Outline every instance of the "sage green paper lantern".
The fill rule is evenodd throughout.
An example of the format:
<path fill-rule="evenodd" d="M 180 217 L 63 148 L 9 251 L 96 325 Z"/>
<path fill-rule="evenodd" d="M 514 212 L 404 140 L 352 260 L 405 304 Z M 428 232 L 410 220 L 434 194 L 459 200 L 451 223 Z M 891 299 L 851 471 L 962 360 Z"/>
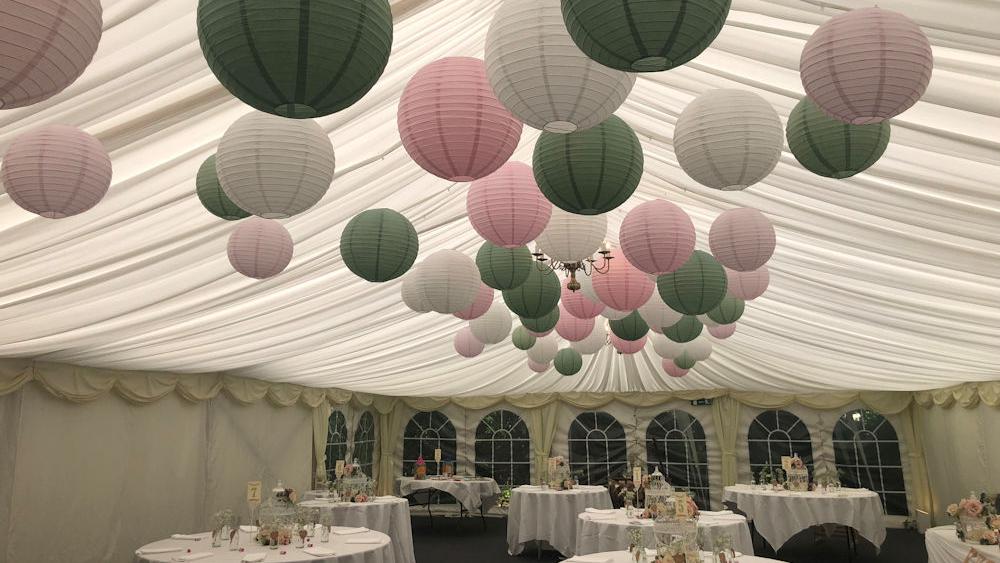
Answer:
<path fill-rule="evenodd" d="M 360 277 L 372 282 L 382 282 L 394 279 L 402 275 L 410 269 L 416 258 L 419 246 L 417 234 L 409 220 L 401 214 L 393 210 L 380 208 L 363 211 L 350 220 L 342 233 L 340 241 L 340 252 L 344 262 L 350 270 Z"/>
<path fill-rule="evenodd" d="M 528 248 L 524 246 L 509 249 L 498 246 L 486 240 L 477 253 L 476 262 L 482 280 L 487 286 L 502 291 L 516 288 L 527 280 L 531 269 L 535 269 L 534 260 Z"/>
<path fill-rule="evenodd" d="M 224 192 L 218 179 L 216 168 L 216 158 L 214 154 L 205 160 L 199 169 L 196 178 L 196 193 L 203 206 L 214 215 L 228 221 L 239 220 L 250 216 L 250 214 L 237 206 Z"/>
<path fill-rule="evenodd" d="M 711 255 L 701 250 L 695 250 L 685 264 L 673 272 L 661 275 L 657 279 L 657 288 L 661 297 L 666 304 L 676 311 L 688 315 L 696 315 L 706 313 L 718 305 L 726 295 L 727 279 L 723 266 Z"/>
<path fill-rule="evenodd" d="M 523 326 L 519 326 L 514 329 L 512 336 L 512 341 L 515 347 L 521 350 L 527 350 L 533 347 L 537 338 L 529 332 L 528 329 Z"/>
<path fill-rule="evenodd" d="M 220 82 L 237 98 L 260 111 L 291 118 L 309 118 L 328 115 L 348 107 L 365 95 L 380 77 L 387 63 L 392 46 L 393 24 L 388 0 L 199 0 L 197 14 L 198 37 L 207 63 Z"/>
<path fill-rule="evenodd" d="M 572 348 L 563 348 L 557 352 L 554 362 L 555 369 L 561 374 L 565 376 L 569 376 L 574 375 L 580 371 L 583 363 L 581 354 Z"/>
<path fill-rule="evenodd" d="M 693 59 L 706 49 L 720 32 L 730 9 L 730 0 L 562 0 L 562 10 L 567 29 L 577 46 L 592 59 L 608 67 L 629 72 L 655 72 L 677 67 Z"/>
<path fill-rule="evenodd" d="M 649 326 L 637 311 L 632 311 L 630 314 L 619 320 L 612 320 L 609 322 L 611 331 L 621 339 L 629 341 L 637 341 L 647 334 L 649 330 Z"/>
<path fill-rule="evenodd" d="M 745 309 L 745 301 L 728 295 L 716 307 L 706 313 L 711 320 L 723 325 L 733 324 L 741 317 Z"/>
<path fill-rule="evenodd" d="M 663 334 L 669 339 L 678 343 L 684 343 L 692 341 L 700 335 L 703 329 L 703 324 L 694 316 L 690 315 L 686 315 L 672 326 L 663 328 Z"/>
<path fill-rule="evenodd" d="M 878 161 L 885 151 L 890 139 L 890 124 L 888 120 L 864 125 L 853 125 L 828 116 L 805 96 L 790 113 L 786 128 L 787 141 L 794 156 L 803 167 L 820 176 L 842 179 L 862 172 Z"/>
<path fill-rule="evenodd" d="M 679 368 L 684 369 L 691 369 L 697 362 L 690 354 L 689 352 L 685 350 L 678 356 L 673 359 L 674 364 Z"/>
<path fill-rule="evenodd" d="M 547 333 L 554 329 L 560 317 L 560 311 L 558 305 L 548 313 L 538 318 L 529 318 L 521 317 L 521 322 L 524 327 L 535 333 Z"/>
<path fill-rule="evenodd" d="M 586 130 L 565 134 L 542 132 L 536 142 L 533 155 L 533 169 L 536 182 L 545 197 L 563 210 L 582 215 L 599 215 L 617 208 L 633 194 L 643 173 L 643 150 L 636 134 L 622 119 L 613 115 L 599 124 Z"/>
<path fill-rule="evenodd" d="M 561 292 L 561 287 L 558 276 L 555 272 L 548 270 L 542 271 L 533 266 L 529 270 L 528 278 L 524 283 L 513 289 L 502 291 L 504 301 L 511 311 L 521 317 L 536 319 L 549 313 L 557 306 Z"/>

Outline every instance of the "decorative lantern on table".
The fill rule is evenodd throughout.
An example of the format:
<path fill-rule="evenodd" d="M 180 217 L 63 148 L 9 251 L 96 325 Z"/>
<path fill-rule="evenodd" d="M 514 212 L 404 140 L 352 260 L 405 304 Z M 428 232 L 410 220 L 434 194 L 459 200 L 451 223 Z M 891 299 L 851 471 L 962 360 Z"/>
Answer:
<path fill-rule="evenodd" d="M 805 492 L 809 490 L 809 473 L 802 459 L 795 453 L 789 462 L 789 467 L 785 470 L 787 478 L 786 483 L 786 488 L 791 491 Z"/>
<path fill-rule="evenodd" d="M 341 500 L 357 503 L 369 502 L 374 488 L 374 482 L 363 471 L 356 458 L 355 460 L 349 463 L 345 464 L 343 476 L 338 479 L 336 487 Z"/>
<path fill-rule="evenodd" d="M 291 541 L 292 528 L 296 517 L 296 510 L 294 504 L 295 490 L 285 487 L 280 479 L 277 484 L 272 490 L 271 496 L 264 502 L 259 511 L 259 522 L 257 540 L 259 544 L 275 549 L 280 545 L 289 545 Z"/>

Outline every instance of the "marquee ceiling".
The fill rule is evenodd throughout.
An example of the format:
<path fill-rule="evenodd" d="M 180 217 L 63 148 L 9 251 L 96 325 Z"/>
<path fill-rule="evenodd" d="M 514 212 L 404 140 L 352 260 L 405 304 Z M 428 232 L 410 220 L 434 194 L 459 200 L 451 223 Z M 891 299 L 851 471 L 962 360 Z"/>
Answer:
<path fill-rule="evenodd" d="M 413 164 L 400 145 L 394 114 L 404 83 L 421 66 L 446 55 L 482 56 L 485 33 L 497 0 L 395 1 L 395 42 L 388 68 L 376 87 L 355 106 L 317 121 L 329 132 L 337 152 L 338 174 L 322 203 L 285 223 L 295 242 L 295 256 L 285 273 L 261 282 L 235 274 L 226 258 L 226 238 L 235 226 L 205 212 L 194 193 L 194 175 L 228 126 L 249 109 L 221 87 L 203 60 L 196 36 L 196 0 L 104 0 L 105 31 L 97 56 L 83 76 L 61 95 L 31 107 L 0 112 L 0 150 L 19 134 L 44 123 L 74 124 L 97 136 L 111 152 L 115 178 L 107 197 L 88 213 L 55 222 L 29 214 L 0 194 L 0 354 L 114 368 L 194 372 L 223 370 L 263 379 L 399 395 L 468 395 L 560 391 L 636 391 L 722 387 L 747 390 L 916 389 L 1000 378 L 1000 36 L 1000 7 L 978 0 L 883 0 L 879 6 L 904 12 L 923 26 L 934 47 L 936 69 L 924 100 L 892 122 L 892 141 L 882 160 L 866 173 L 841 181 L 816 177 L 799 166 L 788 151 L 769 178 L 744 192 L 724 193 L 696 185 L 678 166 L 670 144 L 675 118 L 694 96 L 711 88 L 740 87 L 761 93 L 785 119 L 802 92 L 797 70 L 800 49 L 816 25 L 846 8 L 870 5 L 856 0 L 735 0 L 724 30 L 709 50 L 682 68 L 643 76 L 618 114 L 640 135 L 647 160 L 637 194 L 609 216 L 613 234 L 627 211 L 642 201 L 661 197 L 680 204 L 695 220 L 700 248 L 707 249 L 707 228 L 718 213 L 733 206 L 756 206 L 774 222 L 778 238 L 768 293 L 749 304 L 736 332 L 683 379 L 666 378 L 651 347 L 632 357 L 617 355 L 610 347 L 590 357 L 578 376 L 536 375 L 527 368 L 525 354 L 508 343 L 491 346 L 476 359 L 460 358 L 451 339 L 464 322 L 450 316 L 412 313 L 399 299 L 400 280 L 374 285 L 352 275 L 339 259 L 338 237 L 348 218 L 371 206 L 393 207 L 411 218 L 420 235 L 420 260 L 439 248 L 454 248 L 473 256 L 481 241 L 465 218 L 465 186 L 433 177 Z M 527 128 L 513 159 L 529 162 L 537 131 Z"/>

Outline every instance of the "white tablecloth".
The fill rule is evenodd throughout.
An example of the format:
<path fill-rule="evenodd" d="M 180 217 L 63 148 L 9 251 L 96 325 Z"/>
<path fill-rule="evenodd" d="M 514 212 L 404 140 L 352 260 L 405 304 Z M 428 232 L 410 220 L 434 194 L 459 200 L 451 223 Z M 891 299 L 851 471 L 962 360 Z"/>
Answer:
<path fill-rule="evenodd" d="M 544 541 L 567 557 L 573 555 L 576 542 L 577 516 L 587 508 L 612 509 L 611 497 L 606 487 L 600 486 L 582 486 L 566 491 L 544 490 L 537 486 L 525 485 L 513 489 L 509 509 L 507 528 L 508 553 L 513 556 L 521 553 L 528 542 L 535 541 Z"/>
<path fill-rule="evenodd" d="M 761 536 L 776 550 L 797 533 L 812 526 L 830 523 L 849 526 L 878 548 L 885 540 L 886 530 L 883 518 L 883 509 L 878 495 L 874 492 L 862 489 L 845 489 L 838 493 L 826 493 L 755 490 L 748 485 L 736 485 L 724 488 L 723 501 L 732 502 L 752 520 Z"/>
<path fill-rule="evenodd" d="M 334 503 L 324 500 L 303 501 L 298 505 L 305 507 L 317 507 L 323 512 L 330 512 L 335 526 L 364 527 L 387 534 L 392 540 L 392 550 L 386 563 L 415 563 L 409 505 L 406 499 L 395 497 L 377 497 L 374 501 L 366 503 Z"/>
<path fill-rule="evenodd" d="M 630 559 L 628 551 L 612 551 L 580 556 L 564 560 L 563 563 L 634 563 L 634 559 Z M 777 560 L 747 555 L 740 555 L 736 563 L 782 563 Z M 702 552 L 702 558 L 704 563 L 712 563 L 712 558 L 711 553 L 706 552 Z M 650 551 L 649 561 L 653 561 L 653 553 Z"/>
<path fill-rule="evenodd" d="M 139 549 L 180 547 L 193 553 L 212 552 L 214 556 L 197 560 L 197 563 L 239 563 L 244 556 L 251 553 L 267 552 L 265 563 L 298 563 L 302 562 L 325 563 L 386 563 L 391 555 L 391 539 L 381 532 L 369 531 L 364 533 L 345 535 L 331 535 L 329 542 L 320 542 L 318 538 L 312 538 L 314 546 L 330 549 L 336 553 L 332 557 L 318 557 L 303 553 L 302 549 L 291 546 L 282 546 L 275 550 L 254 543 L 248 534 L 242 534 L 241 545 L 246 551 L 229 551 L 227 541 L 221 548 L 211 548 L 211 533 L 198 534 L 204 537 L 200 541 L 167 539 L 148 544 Z M 186 551 L 140 555 L 137 550 L 135 561 L 139 563 L 163 563 L 172 562 L 174 557 L 187 555 Z M 379 544 L 352 544 L 346 542 L 362 538 L 379 540 Z M 279 554 L 281 550 L 287 551 L 284 555 Z"/>
<path fill-rule="evenodd" d="M 627 547 L 629 543 L 629 528 L 642 527 L 645 548 L 652 548 L 656 546 L 652 519 L 627 519 L 625 509 L 619 509 L 610 514 L 585 513 L 579 514 L 575 553 L 579 555 L 619 550 Z M 746 553 L 754 553 L 752 540 L 746 518 L 727 511 L 716 514 L 704 510 L 698 522 L 699 531 L 710 535 L 713 539 L 724 533 L 729 536 L 736 551 Z M 636 510 L 641 513 L 641 509 Z"/>
<path fill-rule="evenodd" d="M 928 556 L 928 563 L 963 563 L 969 555 L 971 550 L 973 550 L 988 561 L 1000 563 L 1000 548 L 996 546 L 984 546 L 965 543 L 958 539 L 953 525 L 928 529 L 925 534 L 925 543 Z"/>
<path fill-rule="evenodd" d="M 406 496 L 421 490 L 435 489 L 450 494 L 470 512 L 482 510 L 487 511 L 494 506 L 501 491 L 495 480 L 491 478 L 480 477 L 476 478 L 466 477 L 460 480 L 448 479 L 429 479 L 417 480 L 411 477 L 403 477 L 398 480 L 399 496 Z"/>

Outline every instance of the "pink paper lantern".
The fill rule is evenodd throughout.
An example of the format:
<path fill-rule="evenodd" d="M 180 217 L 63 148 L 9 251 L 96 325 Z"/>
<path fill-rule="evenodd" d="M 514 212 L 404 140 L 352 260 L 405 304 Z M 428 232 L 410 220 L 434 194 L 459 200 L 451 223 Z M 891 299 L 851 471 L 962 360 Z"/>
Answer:
<path fill-rule="evenodd" d="M 631 311 L 640 307 L 647 302 L 653 292 L 655 285 L 648 275 L 631 264 L 625 256 L 621 249 L 614 249 L 611 253 L 611 260 L 608 272 L 604 274 L 596 273 L 592 278 L 593 288 L 599 299 L 607 306 L 620 311 Z"/>
<path fill-rule="evenodd" d="M 546 363 L 541 363 L 528 359 L 527 362 L 529 368 L 533 371 L 537 373 L 544 373 L 550 368 L 550 364 Z"/>
<path fill-rule="evenodd" d="M 680 368 L 675 365 L 672 359 L 662 359 L 662 366 L 664 370 L 669 376 L 677 378 L 683 377 L 687 374 L 689 370 Z"/>
<path fill-rule="evenodd" d="M 487 312 L 492 304 L 494 299 L 494 290 L 482 282 L 477 293 L 475 300 L 471 306 L 465 310 L 454 313 L 455 317 L 465 320 L 470 320 L 478 318 Z"/>
<path fill-rule="evenodd" d="M 725 268 L 727 279 L 727 290 L 729 294 L 745 301 L 752 300 L 762 295 L 766 290 L 769 284 L 769 271 L 766 265 L 754 270 L 743 272 Z"/>
<path fill-rule="evenodd" d="M 643 349 L 647 340 L 647 336 L 645 335 L 638 340 L 632 341 L 628 341 L 620 338 L 613 333 L 609 334 L 611 343 L 617 351 L 623 354 L 633 354 Z"/>
<path fill-rule="evenodd" d="M 227 252 L 229 260 L 236 271 L 251 278 L 262 279 L 270 277 L 282 272 L 289 263 L 293 254 L 293 241 L 287 230 L 278 221 L 252 216 L 240 222 L 229 238 Z"/>
<path fill-rule="evenodd" d="M 663 200 L 654 200 L 641 204 L 630 211 L 626 216 L 620 228 L 620 238 L 621 248 L 626 257 L 637 269 L 650 274 L 660 274 L 673 272 L 685 263 L 691 255 L 695 247 L 696 233 L 690 217 L 677 205 Z"/>
<path fill-rule="evenodd" d="M 872 7 L 852 10 L 831 18 L 819 27 L 806 43 L 800 57 L 800 77 L 807 95 L 827 114 L 845 123 L 860 124 L 877 123 L 901 113 L 916 103 L 926 90 L 933 70 L 933 56 L 930 43 L 918 24 L 900 13 Z"/>
<path fill-rule="evenodd" d="M 478 341 L 472 333 L 470 327 L 466 326 L 457 332 L 454 339 L 454 348 L 462 357 L 471 358 L 477 356 L 483 351 L 485 346 L 482 342 Z"/>
<path fill-rule="evenodd" d="M 520 139 L 522 125 L 496 98 L 486 77 L 485 66 L 482 60 L 469 57 L 447 57 L 436 61 L 420 69 L 405 86 L 398 108 L 397 123 L 403 146 L 414 161 L 428 172 L 451 181 L 466 182 L 487 176 L 496 170 L 509 159 Z"/>
<path fill-rule="evenodd" d="M 531 166 L 518 162 L 508 162 L 491 174 L 472 182 L 467 195 L 467 210 L 470 223 L 479 235 L 496 245 L 507 248 L 515 248 L 524 245 L 533 240 L 545 229 L 552 212 L 552 204 L 543 195 L 536 184 Z"/>
<path fill-rule="evenodd" d="M 564 307 L 566 313 L 580 319 L 591 319 L 597 317 L 605 309 L 605 305 L 602 303 L 595 302 L 588 298 L 582 290 L 571 291 L 564 284 L 561 291 L 560 305 Z"/>
<path fill-rule="evenodd" d="M 772 256 L 776 245 L 775 231 L 769 220 L 758 210 L 751 208 L 736 208 L 724 212 L 718 216 L 711 226 L 709 234 L 709 246 L 714 257 L 723 265 L 731 269 L 743 272 L 755 270 L 764 265 Z"/>
<path fill-rule="evenodd" d="M 10 144 L 3 159 L 0 175 L 4 187 L 13 201 L 26 210 L 47 218 L 58 219 L 82 213 L 97 204 L 104 196 L 110 185 L 112 177 L 112 166 L 110 158 L 99 140 L 77 128 L 63 125 L 48 125 L 21 135 Z"/>
<path fill-rule="evenodd" d="M 579 318 L 572 315 L 565 308 L 564 304 L 560 303 L 560 316 L 555 328 L 556 332 L 564 339 L 573 342 L 584 340 L 593 330 L 595 323 L 594 318 Z"/>
<path fill-rule="evenodd" d="M 712 326 L 707 327 L 708 332 L 715 338 L 720 339 L 724 339 L 728 338 L 734 334 L 736 330 L 736 323 L 731 324 Z"/>

